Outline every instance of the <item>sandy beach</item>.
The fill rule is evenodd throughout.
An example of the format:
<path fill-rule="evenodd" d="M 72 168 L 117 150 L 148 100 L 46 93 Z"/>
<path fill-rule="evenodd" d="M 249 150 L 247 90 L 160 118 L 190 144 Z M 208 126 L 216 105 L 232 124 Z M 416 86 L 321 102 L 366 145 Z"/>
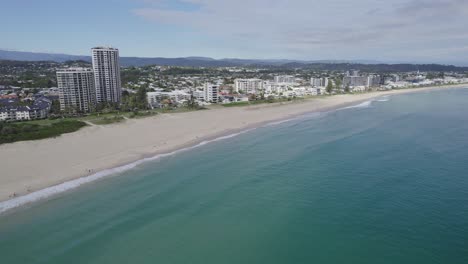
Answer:
<path fill-rule="evenodd" d="M 378 97 L 404 93 L 419 92 L 437 89 L 446 89 L 447 87 L 420 88 L 359 94 L 340 95 L 310 99 L 294 103 L 270 104 L 227 108 L 219 107 L 210 110 L 172 114 L 163 114 L 143 119 L 129 120 L 119 124 L 102 126 L 90 126 L 73 133 L 54 138 L 36 141 L 19 142 L 10 144 L 0 145 L 1 172 L 0 177 L 0 201 L 5 201 L 12 198 L 13 192 L 17 196 L 22 196 L 52 186 L 89 175 L 103 170 L 134 162 L 141 159 L 196 144 L 202 141 L 271 122 L 285 119 L 311 112 L 325 111 L 352 105 Z M 458 85 L 449 88 L 464 87 L 468 85 Z"/>

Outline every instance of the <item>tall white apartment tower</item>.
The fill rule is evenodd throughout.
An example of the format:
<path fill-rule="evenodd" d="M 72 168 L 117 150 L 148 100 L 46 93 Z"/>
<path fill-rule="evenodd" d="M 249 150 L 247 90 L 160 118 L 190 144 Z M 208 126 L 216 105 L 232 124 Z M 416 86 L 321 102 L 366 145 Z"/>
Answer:
<path fill-rule="evenodd" d="M 120 74 L 119 51 L 118 49 L 110 47 L 96 47 L 92 49 L 92 61 L 94 73 L 96 93 L 96 99 L 97 103 L 102 103 L 106 102 L 113 103 L 120 103 L 121 99 L 121 81 Z"/>
<path fill-rule="evenodd" d="M 59 90 L 59 94 L 60 108 L 62 111 L 67 110 L 73 110 L 83 112 L 88 112 L 92 110 L 95 100 L 95 91 L 93 71 L 91 69 L 81 68 L 68 68 L 68 69 L 57 70 L 57 82 Z"/>

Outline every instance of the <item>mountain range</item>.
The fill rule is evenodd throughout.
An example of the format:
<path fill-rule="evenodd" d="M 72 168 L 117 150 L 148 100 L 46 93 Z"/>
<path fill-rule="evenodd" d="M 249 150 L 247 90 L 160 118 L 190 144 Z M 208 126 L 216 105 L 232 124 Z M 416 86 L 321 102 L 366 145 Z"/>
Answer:
<path fill-rule="evenodd" d="M 350 69 L 354 69 L 375 72 L 390 72 L 425 71 L 453 71 L 464 72 L 468 71 L 468 67 L 462 67 L 450 65 L 432 64 L 422 64 L 402 63 L 390 64 L 377 61 L 363 60 L 318 60 L 312 61 L 290 60 L 270 60 L 240 59 L 234 58 L 216 59 L 205 57 L 192 57 L 170 58 L 154 57 L 156 58 L 130 57 L 120 57 L 121 65 L 125 67 L 134 66 L 144 66 L 153 65 L 168 66 L 191 67 L 225 67 L 248 66 L 271 67 L 279 67 L 291 69 L 298 68 L 307 68 L 317 70 L 336 70 L 345 71 Z M 0 49 L 0 60 L 7 61 L 22 61 L 26 62 L 47 61 L 61 63 L 69 61 L 80 61 L 91 62 L 91 56 L 85 56 L 62 54 L 29 52 L 5 50 Z"/>
<path fill-rule="evenodd" d="M 322 60 L 312 61 L 290 60 L 266 60 L 244 59 L 230 58 L 216 59 L 205 57 L 192 57 L 170 58 L 156 57 L 152 58 L 134 57 L 122 57 L 120 58 L 122 66 L 136 66 L 159 65 L 170 66 L 193 67 L 229 67 L 255 65 L 275 66 L 279 66 L 294 63 L 304 64 L 319 63 L 347 63 L 370 64 L 376 64 L 381 62 L 376 61 L 356 60 L 358 61 L 334 60 Z M 1 50 L 0 48 L 0 60 L 29 61 L 48 61 L 61 62 L 82 60 L 83 61 L 91 62 L 91 56 L 86 56 L 63 54 L 29 52 L 21 51 Z"/>

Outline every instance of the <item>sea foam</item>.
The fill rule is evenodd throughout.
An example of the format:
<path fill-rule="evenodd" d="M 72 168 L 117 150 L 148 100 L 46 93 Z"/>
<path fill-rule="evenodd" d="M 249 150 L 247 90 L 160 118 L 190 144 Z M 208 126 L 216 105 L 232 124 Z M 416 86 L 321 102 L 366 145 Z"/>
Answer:
<path fill-rule="evenodd" d="M 368 108 L 372 106 L 372 100 L 368 101 L 366 101 L 356 105 L 346 107 L 338 109 L 336 110 L 343 110 L 357 108 Z"/>
<path fill-rule="evenodd" d="M 124 165 L 109 169 L 103 170 L 91 175 L 72 180 L 53 186 L 30 193 L 26 195 L 14 198 L 6 201 L 0 202 L 0 214 L 23 205 L 42 200 L 52 196 L 58 194 L 77 188 L 85 184 L 130 170 L 144 163 L 156 160 L 200 147 L 210 143 L 232 138 L 244 133 L 254 130 L 255 128 L 252 128 L 238 132 L 215 138 L 211 140 L 206 140 L 192 146 L 161 154 L 146 158 Z"/>

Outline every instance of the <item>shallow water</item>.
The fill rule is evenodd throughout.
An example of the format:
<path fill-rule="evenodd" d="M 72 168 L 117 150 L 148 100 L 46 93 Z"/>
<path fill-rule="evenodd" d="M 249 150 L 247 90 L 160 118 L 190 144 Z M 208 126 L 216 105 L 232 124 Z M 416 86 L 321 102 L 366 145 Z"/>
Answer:
<path fill-rule="evenodd" d="M 351 108 L 322 114 L 316 114 L 266 127 L 141 165 L 121 174 L 19 209 L 0 216 L 0 263 L 413 263 L 468 263 L 468 89 L 401 95 L 383 98 Z"/>

